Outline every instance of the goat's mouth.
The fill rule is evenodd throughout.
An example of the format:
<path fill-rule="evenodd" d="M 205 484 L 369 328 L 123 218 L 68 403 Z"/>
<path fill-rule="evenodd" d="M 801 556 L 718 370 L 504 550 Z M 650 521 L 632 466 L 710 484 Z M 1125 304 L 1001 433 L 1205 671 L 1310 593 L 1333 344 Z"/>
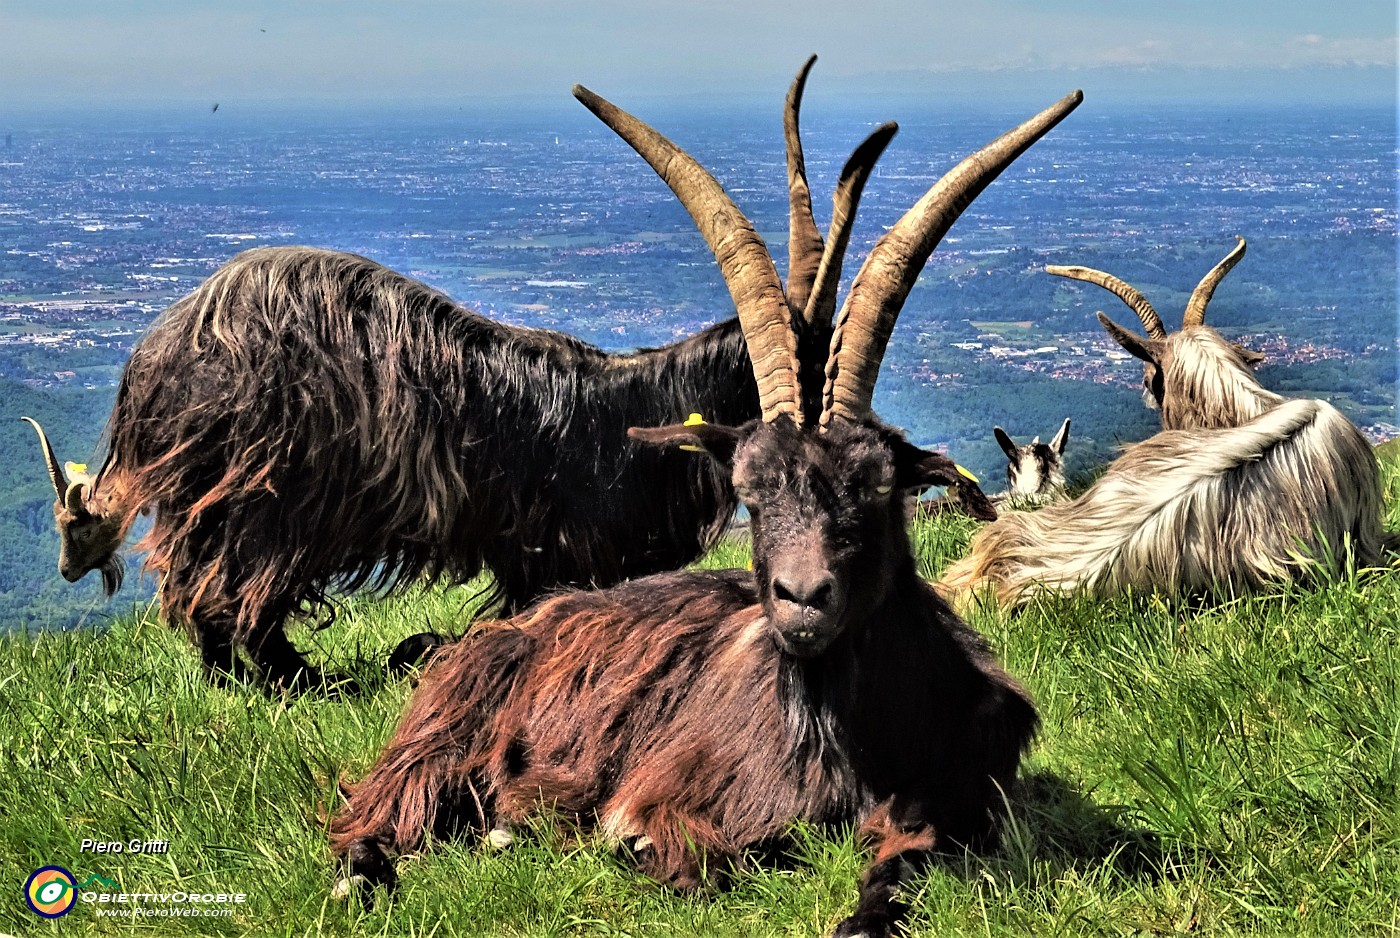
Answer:
<path fill-rule="evenodd" d="M 59 568 L 60 575 L 69 583 L 76 583 L 93 570 L 99 570 L 102 579 L 104 594 L 110 596 L 120 589 L 124 578 L 124 564 L 121 557 L 114 554 L 109 556 L 99 563 L 81 567 L 60 563 Z"/>
<path fill-rule="evenodd" d="M 816 614 L 809 608 L 796 607 L 788 610 L 778 609 L 769 619 L 778 648 L 785 654 L 795 657 L 806 658 L 814 657 L 824 652 L 841 632 L 842 624 L 838 615 Z M 779 602 L 779 606 L 792 605 Z"/>
<path fill-rule="evenodd" d="M 781 651 L 787 655 L 799 658 L 811 658 L 819 655 L 827 649 L 835 637 L 835 632 L 816 633 L 799 631 L 790 633 L 779 632 L 775 633 L 776 641 Z"/>

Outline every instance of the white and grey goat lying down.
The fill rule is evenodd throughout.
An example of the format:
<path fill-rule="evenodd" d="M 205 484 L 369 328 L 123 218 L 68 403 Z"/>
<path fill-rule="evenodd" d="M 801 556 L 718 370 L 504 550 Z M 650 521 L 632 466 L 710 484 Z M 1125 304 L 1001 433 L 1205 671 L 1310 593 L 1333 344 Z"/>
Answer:
<path fill-rule="evenodd" d="M 938 588 L 964 609 L 986 590 L 1001 604 L 1019 607 L 1039 590 L 1105 597 L 1131 590 L 1176 596 L 1214 592 L 1230 595 L 1339 566 L 1349 552 L 1359 567 L 1379 562 L 1383 546 L 1379 469 L 1371 447 L 1356 427 L 1331 405 L 1321 400 L 1287 399 L 1262 388 L 1251 367 L 1262 357 L 1229 342 L 1204 322 L 1205 309 L 1218 283 L 1246 252 L 1244 239 L 1200 282 L 1190 299 L 1180 331 L 1168 334 L 1155 310 L 1136 289 L 1108 274 L 1080 267 L 1047 267 L 1047 272 L 1104 286 L 1135 310 L 1148 333 L 1146 339 L 1097 314 L 1110 336 L 1142 362 L 1147 405 L 1161 409 L 1163 431 L 1127 449 L 1080 498 L 1033 512 L 1005 511 L 974 538 L 969 555 L 948 568 Z"/>

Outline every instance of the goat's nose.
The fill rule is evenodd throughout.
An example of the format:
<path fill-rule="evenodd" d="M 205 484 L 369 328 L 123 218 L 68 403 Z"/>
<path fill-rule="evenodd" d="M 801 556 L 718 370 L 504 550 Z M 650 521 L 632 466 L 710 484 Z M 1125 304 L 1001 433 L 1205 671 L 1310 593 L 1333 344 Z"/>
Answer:
<path fill-rule="evenodd" d="M 830 574 L 821 574 L 774 576 L 772 583 L 772 591 L 775 599 L 792 603 L 798 606 L 820 612 L 830 604 L 835 591 L 835 580 Z"/>

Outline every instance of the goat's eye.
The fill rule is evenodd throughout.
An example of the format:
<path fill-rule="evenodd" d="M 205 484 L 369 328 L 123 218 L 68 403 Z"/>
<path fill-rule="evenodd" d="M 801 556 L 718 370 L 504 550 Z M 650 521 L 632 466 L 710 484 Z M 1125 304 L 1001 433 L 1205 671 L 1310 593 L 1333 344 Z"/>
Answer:
<path fill-rule="evenodd" d="M 875 487 L 875 492 L 882 496 L 887 496 L 892 492 L 893 486 L 889 484 L 882 484 Z"/>
<path fill-rule="evenodd" d="M 93 530 L 90 528 L 81 528 L 74 534 L 77 541 L 85 543 L 89 541 L 93 534 Z"/>

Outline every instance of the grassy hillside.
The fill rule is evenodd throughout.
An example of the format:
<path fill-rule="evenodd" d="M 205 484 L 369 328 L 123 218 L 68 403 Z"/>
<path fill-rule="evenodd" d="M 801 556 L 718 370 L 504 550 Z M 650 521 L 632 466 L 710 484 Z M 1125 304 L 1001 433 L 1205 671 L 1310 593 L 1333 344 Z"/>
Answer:
<path fill-rule="evenodd" d="M 721 894 L 682 898 L 640 881 L 602 844 L 543 829 L 499 854 L 450 845 L 401 864 L 402 891 L 369 911 L 333 902 L 324 824 L 340 780 L 360 777 L 391 730 L 411 687 L 383 679 L 381 663 L 396 640 L 429 624 L 461 628 L 471 592 L 460 588 L 386 602 L 352 601 L 333 628 L 295 639 L 362 683 L 368 693 L 349 699 L 271 700 L 253 689 L 207 687 L 189 646 L 142 609 L 107 631 L 0 636 L 0 882 L 0 932 L 439 935 L 812 935 L 826 933 L 852 906 L 862 858 L 848 833 L 796 832 L 795 869 L 746 871 Z M 1147 597 L 1104 604 L 1047 601 L 1010 620 L 986 615 L 976 621 L 1039 700 L 1045 726 L 1013 801 L 1012 822 L 1000 853 L 944 862 L 913 893 L 912 932 L 919 935 L 1396 934 L 1400 927 L 1400 571 L 1351 571 L 1334 582 L 1221 605 L 1173 608 Z M 243 892 L 248 898 L 226 918 L 99 919 L 86 903 L 51 924 L 27 911 L 18 888 L 35 868 L 50 864 L 116 882 L 126 893 Z M 945 519 L 915 532 L 927 573 L 963 549 L 972 525 Z M 169 854 L 80 854 L 82 840 L 167 840 Z M 1392 528 L 1399 527 L 1396 467 L 1387 467 Z M 743 563 L 743 549 L 729 544 L 712 563 Z"/>

